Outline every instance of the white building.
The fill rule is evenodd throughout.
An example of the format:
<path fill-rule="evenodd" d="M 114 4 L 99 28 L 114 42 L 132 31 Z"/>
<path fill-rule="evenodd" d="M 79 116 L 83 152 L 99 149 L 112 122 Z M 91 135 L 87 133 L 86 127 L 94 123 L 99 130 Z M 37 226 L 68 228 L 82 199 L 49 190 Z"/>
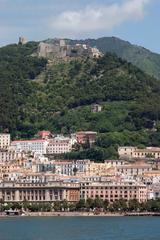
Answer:
<path fill-rule="evenodd" d="M 36 139 L 34 140 L 26 140 L 12 141 L 11 145 L 11 149 L 15 150 L 16 151 L 23 152 L 21 151 L 27 152 L 31 152 L 36 153 L 42 155 L 42 154 L 46 154 L 47 152 L 48 141 L 46 140 L 42 140 Z"/>
<path fill-rule="evenodd" d="M 7 149 L 10 145 L 10 134 L 6 133 L 1 133 L 0 136 L 0 149 Z"/>
<path fill-rule="evenodd" d="M 126 158 L 124 157 L 129 158 L 133 158 L 131 157 L 135 154 L 134 153 L 137 149 L 137 147 L 127 146 L 123 146 L 125 147 L 119 147 L 118 149 L 118 153 L 121 158 Z"/>
<path fill-rule="evenodd" d="M 121 160 L 105 160 L 104 163 L 109 164 L 112 166 L 110 167 L 114 167 L 121 166 L 127 164 L 127 161 Z"/>
<path fill-rule="evenodd" d="M 150 188 L 149 190 L 148 188 L 148 199 L 160 199 L 160 184 L 153 184 Z"/>
<path fill-rule="evenodd" d="M 86 172 L 88 168 L 88 164 L 90 164 L 90 160 L 78 160 L 74 161 L 58 161 L 60 162 L 56 161 L 54 163 L 55 169 L 55 173 L 58 174 L 66 175 L 71 176 L 75 175 L 76 173 L 78 174 L 82 173 L 86 173 Z"/>

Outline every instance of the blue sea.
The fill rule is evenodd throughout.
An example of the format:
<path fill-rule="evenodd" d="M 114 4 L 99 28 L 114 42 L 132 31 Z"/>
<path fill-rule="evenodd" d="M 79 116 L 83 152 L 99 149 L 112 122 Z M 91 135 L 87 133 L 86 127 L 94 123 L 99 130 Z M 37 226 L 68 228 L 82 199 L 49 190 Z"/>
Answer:
<path fill-rule="evenodd" d="M 19 217 L 15 218 L 6 218 L 0 219 L 0 240 L 160 240 L 160 217 Z"/>

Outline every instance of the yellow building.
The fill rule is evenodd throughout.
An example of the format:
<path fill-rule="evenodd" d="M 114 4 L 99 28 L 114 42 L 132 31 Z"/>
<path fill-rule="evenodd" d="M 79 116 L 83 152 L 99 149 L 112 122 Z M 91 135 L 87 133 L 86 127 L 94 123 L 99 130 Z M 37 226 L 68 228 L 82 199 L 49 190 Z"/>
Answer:
<path fill-rule="evenodd" d="M 86 175 L 98 175 L 96 176 L 111 175 L 109 174 L 113 173 L 114 168 L 112 168 L 110 164 L 106 163 L 99 163 L 91 162 L 87 165 L 86 170 Z"/>
<path fill-rule="evenodd" d="M 137 147 L 127 146 L 125 147 L 119 147 L 118 150 L 119 157 L 122 158 L 137 159 L 135 158 L 139 159 L 143 159 L 150 158 L 156 159 L 160 158 L 160 148 L 154 147 L 148 147 L 144 149 L 138 149 Z"/>

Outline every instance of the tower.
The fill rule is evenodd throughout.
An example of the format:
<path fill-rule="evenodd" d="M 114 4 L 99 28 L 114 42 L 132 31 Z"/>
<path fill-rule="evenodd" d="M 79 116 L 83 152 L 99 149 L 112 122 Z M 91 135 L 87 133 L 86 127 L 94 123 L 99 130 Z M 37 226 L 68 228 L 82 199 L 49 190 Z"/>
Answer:
<path fill-rule="evenodd" d="M 20 38 L 19 36 L 19 44 L 22 45 L 26 44 L 27 43 L 27 39 L 26 38 L 21 36 Z"/>

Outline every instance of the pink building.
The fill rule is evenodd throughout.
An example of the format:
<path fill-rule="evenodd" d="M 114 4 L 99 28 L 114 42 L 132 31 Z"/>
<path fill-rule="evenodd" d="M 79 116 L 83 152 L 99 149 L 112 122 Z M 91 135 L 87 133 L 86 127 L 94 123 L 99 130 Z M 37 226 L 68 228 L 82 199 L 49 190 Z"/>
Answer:
<path fill-rule="evenodd" d="M 81 198 L 86 200 L 88 198 L 94 199 L 98 197 L 104 200 L 107 200 L 112 203 L 113 202 L 120 199 L 124 199 L 124 200 L 128 201 L 131 199 L 136 199 L 140 202 L 145 202 L 147 199 L 147 186 L 141 183 L 136 183 L 118 182 L 83 182 L 85 183 L 81 183 L 81 194 L 80 192 Z"/>
<path fill-rule="evenodd" d="M 46 139 L 50 138 L 52 134 L 50 133 L 52 132 L 48 131 L 42 130 L 44 131 L 39 131 L 37 134 L 38 138 L 42 139 Z"/>
<path fill-rule="evenodd" d="M 77 132 L 76 135 L 77 142 L 80 144 L 83 144 L 87 142 L 88 140 L 90 143 L 94 143 L 96 141 L 97 133 L 98 132 L 88 131 L 79 131 L 81 132 Z"/>

